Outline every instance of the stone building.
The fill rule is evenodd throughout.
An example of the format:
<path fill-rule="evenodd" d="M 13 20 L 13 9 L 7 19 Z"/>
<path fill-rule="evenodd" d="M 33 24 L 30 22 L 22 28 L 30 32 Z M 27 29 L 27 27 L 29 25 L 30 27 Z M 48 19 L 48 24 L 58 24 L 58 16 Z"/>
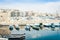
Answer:
<path fill-rule="evenodd" d="M 35 23 L 39 23 L 44 21 L 45 22 L 49 21 L 50 22 L 56 22 L 54 21 L 60 22 L 57 18 L 56 20 L 57 15 L 55 14 L 42 13 L 38 12 L 30 11 L 24 11 L 13 9 L 1 9 L 0 12 L 0 24 L 4 24 L 8 25 L 13 24 L 24 24 Z M 59 15 L 60 17 L 60 14 Z"/>
<path fill-rule="evenodd" d="M 41 23 L 45 24 L 46 23 L 54 23 L 58 22 L 56 23 L 60 22 L 60 14 L 56 15 L 57 14 L 51 14 L 38 12 L 30 11 L 24 11 L 13 9 L 0 9 L 0 29 L 3 29 L 8 30 L 9 33 L 9 27 L 7 26 L 12 25 L 20 25 L 19 29 L 20 27 L 20 29 L 24 29 L 24 25 L 29 24 Z M 58 17 L 59 17 L 59 18 L 58 19 Z M 22 25 L 22 26 L 21 27 L 21 25 Z"/>

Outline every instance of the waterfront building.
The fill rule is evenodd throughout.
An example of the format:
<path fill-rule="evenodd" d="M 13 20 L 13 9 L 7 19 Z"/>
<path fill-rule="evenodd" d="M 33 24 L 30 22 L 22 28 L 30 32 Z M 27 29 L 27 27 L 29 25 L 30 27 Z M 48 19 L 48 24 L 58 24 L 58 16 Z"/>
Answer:
<path fill-rule="evenodd" d="M 60 20 L 57 19 L 56 17 L 57 17 L 56 13 L 55 14 L 43 13 L 42 12 L 35 12 L 35 11 L 21 11 L 21 10 L 16 10 L 16 9 L 0 9 L 0 25 L 7 26 L 5 27 L 6 29 L 8 28 L 9 25 L 19 25 L 20 27 L 19 27 L 20 29 L 24 29 L 24 28 L 26 24 L 35 24 L 35 23 L 42 23 L 45 24 L 45 23 L 56 23 L 56 22 L 59 23 L 60 22 Z M 60 15 L 60 14 L 59 14 Z M 60 17 L 60 16 L 59 16 Z M 22 25 L 22 26 L 21 26 Z M 7 27 L 7 28 L 6 28 Z"/>

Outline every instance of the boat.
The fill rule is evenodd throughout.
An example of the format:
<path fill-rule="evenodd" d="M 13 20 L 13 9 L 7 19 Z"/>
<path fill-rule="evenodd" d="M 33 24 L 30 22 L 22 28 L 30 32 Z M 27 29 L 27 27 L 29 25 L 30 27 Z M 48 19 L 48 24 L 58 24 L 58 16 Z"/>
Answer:
<path fill-rule="evenodd" d="M 8 31 L 4 30 L 5 29 L 0 30 L 1 31 L 3 32 L 0 34 L 1 39 L 2 38 L 7 38 L 9 40 L 15 40 L 13 39 L 17 40 L 21 40 L 25 39 L 25 33 L 23 32 L 20 31 L 22 30 L 15 29 L 18 28 L 18 27 L 15 28 L 14 25 L 10 25 L 9 27 L 10 33 L 6 34 Z M 5 31 L 6 31 L 6 32 L 5 33 Z"/>

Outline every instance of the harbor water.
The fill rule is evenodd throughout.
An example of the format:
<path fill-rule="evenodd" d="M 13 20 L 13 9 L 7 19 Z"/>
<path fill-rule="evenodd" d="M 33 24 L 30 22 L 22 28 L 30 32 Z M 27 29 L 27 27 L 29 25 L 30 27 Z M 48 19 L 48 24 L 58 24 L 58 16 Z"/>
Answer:
<path fill-rule="evenodd" d="M 27 31 L 25 30 L 19 30 L 21 31 L 17 33 L 25 33 L 25 40 L 60 40 L 60 30 L 55 31 L 49 30 L 38 30 L 40 31 L 36 30 Z M 14 31 L 11 32 L 14 33 Z"/>
<path fill-rule="evenodd" d="M 44 30 L 36 31 L 38 30 L 34 30 L 30 31 L 26 31 L 26 36 L 25 40 L 60 40 L 60 31 L 52 31 Z"/>

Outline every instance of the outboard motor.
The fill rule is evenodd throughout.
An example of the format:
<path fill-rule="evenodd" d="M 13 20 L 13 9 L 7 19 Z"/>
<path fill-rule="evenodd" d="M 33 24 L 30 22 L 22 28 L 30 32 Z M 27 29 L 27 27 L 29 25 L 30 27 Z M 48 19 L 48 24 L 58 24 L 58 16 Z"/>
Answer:
<path fill-rule="evenodd" d="M 15 25 L 15 29 L 18 30 L 19 30 L 19 25 Z"/>
<path fill-rule="evenodd" d="M 30 31 L 30 26 L 28 24 L 25 29 L 26 31 Z"/>
<path fill-rule="evenodd" d="M 60 29 L 60 22 L 59 24 L 59 31 Z"/>
<path fill-rule="evenodd" d="M 14 28 L 14 26 L 12 25 L 11 26 L 10 24 L 9 29 L 11 32 Z"/>
<path fill-rule="evenodd" d="M 40 22 L 39 26 L 42 31 L 43 28 L 43 24 L 41 23 Z"/>
<path fill-rule="evenodd" d="M 54 23 L 51 23 L 51 28 L 53 32 L 55 30 L 55 26 Z"/>

